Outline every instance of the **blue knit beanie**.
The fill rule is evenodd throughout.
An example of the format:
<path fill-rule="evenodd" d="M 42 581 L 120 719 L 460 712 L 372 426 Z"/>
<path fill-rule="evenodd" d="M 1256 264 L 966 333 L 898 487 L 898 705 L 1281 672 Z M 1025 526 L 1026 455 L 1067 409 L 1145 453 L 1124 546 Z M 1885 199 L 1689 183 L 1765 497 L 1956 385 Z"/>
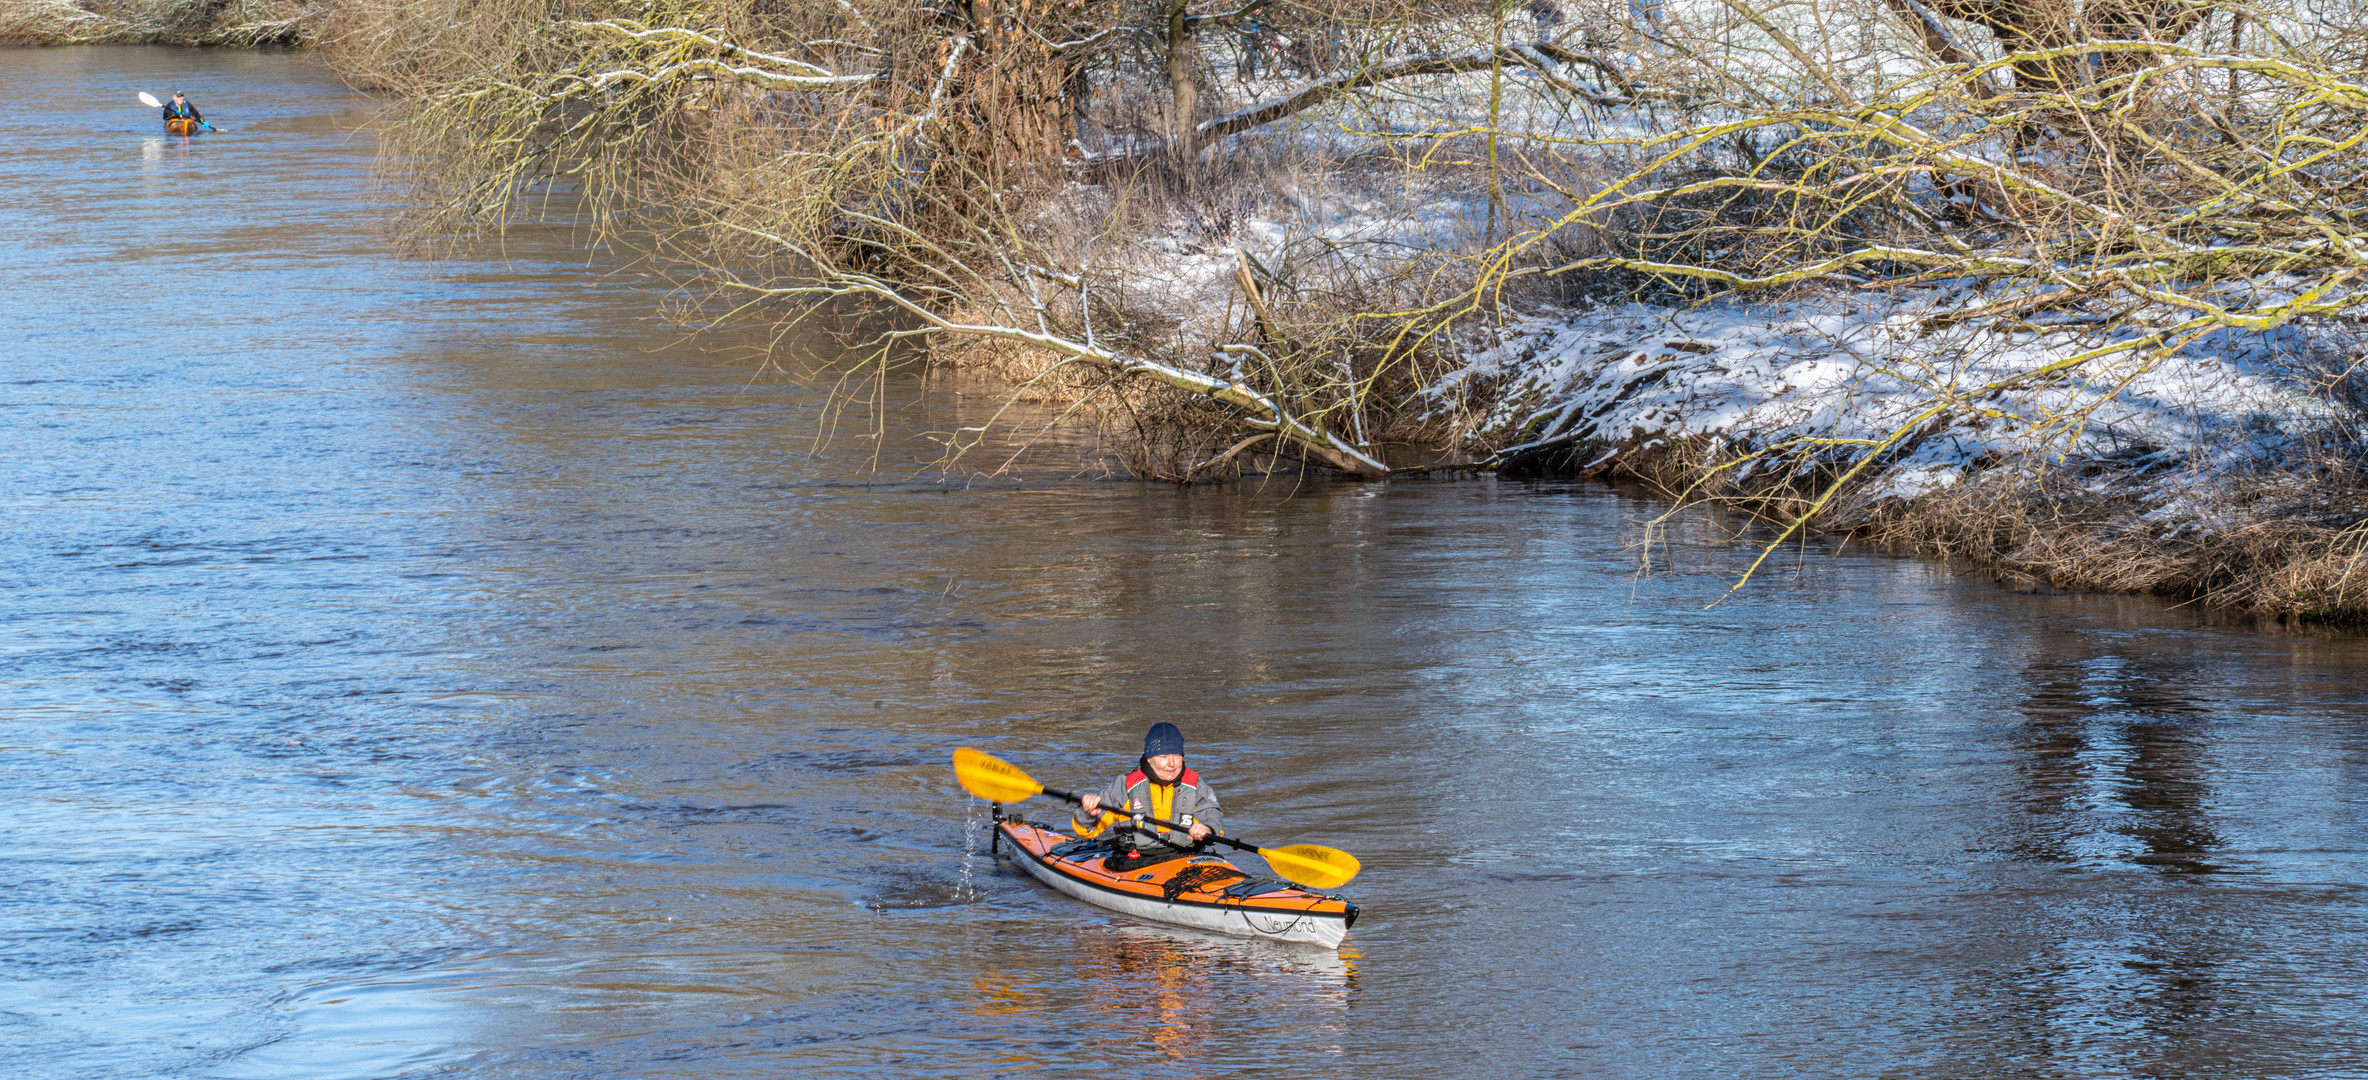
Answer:
<path fill-rule="evenodd" d="M 1179 729 L 1172 723 L 1162 722 L 1152 727 L 1146 736 L 1142 756 L 1147 758 L 1168 754 L 1184 754 L 1184 743 Z"/>

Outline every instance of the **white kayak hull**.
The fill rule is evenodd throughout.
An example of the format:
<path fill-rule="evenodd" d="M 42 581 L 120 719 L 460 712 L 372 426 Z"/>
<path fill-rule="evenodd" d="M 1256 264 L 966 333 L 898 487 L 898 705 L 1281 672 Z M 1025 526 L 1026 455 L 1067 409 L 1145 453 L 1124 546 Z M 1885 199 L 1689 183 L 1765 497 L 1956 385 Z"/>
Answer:
<path fill-rule="evenodd" d="M 1240 937 L 1311 944 L 1337 950 L 1354 920 L 1355 908 L 1350 906 L 1346 915 L 1319 912 L 1262 910 L 1253 902 L 1170 902 L 1109 888 L 1054 868 L 1051 858 L 1005 836 L 1000 828 L 996 830 L 997 854 L 1010 857 L 1037 880 L 1075 899 L 1138 919 L 1186 927 Z"/>

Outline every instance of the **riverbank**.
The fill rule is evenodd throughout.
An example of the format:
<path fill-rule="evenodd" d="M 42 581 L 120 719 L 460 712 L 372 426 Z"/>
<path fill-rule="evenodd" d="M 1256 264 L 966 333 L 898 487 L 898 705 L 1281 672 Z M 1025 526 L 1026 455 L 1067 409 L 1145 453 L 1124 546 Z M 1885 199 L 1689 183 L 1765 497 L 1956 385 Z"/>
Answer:
<path fill-rule="evenodd" d="M 1376 454 L 1401 467 L 1640 481 L 1678 506 L 1712 501 L 1778 526 L 1852 536 L 1893 549 L 1955 559 L 2060 588 L 2152 594 L 2301 623 L 2368 622 L 2368 382 L 2355 371 L 2368 340 L 2350 321 L 2316 320 L 2198 335 L 2174 348 L 2120 348 L 2146 337 L 2145 326 L 1986 319 L 1979 283 L 1942 282 L 1901 293 L 1830 283 L 1690 299 L 1525 295 L 1492 321 L 1444 339 L 1426 360 L 1374 381 L 1364 402 Z M 1180 365 L 1219 342 L 1319 334 L 1387 301 L 1423 259 L 1485 250 L 1471 235 L 1483 208 L 1414 184 L 1388 185 L 1353 169 L 1213 185 L 1162 220 L 1141 221 L 1104 276 L 1110 304 L 1179 344 L 1143 346 Z M 1175 451 L 1146 469 L 1167 479 L 1202 479 Z M 1206 369 L 1241 378 L 1240 353 L 1212 355 Z M 1253 290 L 1284 333 L 1260 325 Z"/>
<path fill-rule="evenodd" d="M 1306 467 L 1377 479 L 1411 467 L 1644 479 L 1679 506 L 1714 501 L 1796 530 L 1841 531 L 2073 587 L 2155 592 L 2306 620 L 2361 621 L 2362 438 L 2351 215 L 2312 159 L 2271 174 L 2182 123 L 2123 117 L 2127 132 L 2091 140 L 2055 122 L 2092 98 L 2047 86 L 2044 57 L 1997 57 L 2024 89 L 1999 99 L 1894 35 L 1869 60 L 1830 40 L 1805 48 L 1767 20 L 1724 26 L 1721 49 L 1760 34 L 1746 94 L 1731 66 L 1588 28 L 1527 36 L 1468 13 L 1397 14 L 1356 25 L 1277 9 L 1263 33 L 1298 44 L 1273 56 L 1237 22 L 1184 13 L 1154 42 L 1113 7 L 1074 0 L 1045 16 L 1108 23 L 1096 36 L 982 37 L 982 15 L 893 4 L 780 5 L 757 12 L 695 4 L 629 18 L 511 4 L 501 17 L 455 21 L 433 3 L 357 8 L 333 55 L 346 77 L 400 101 L 386 149 L 418 242 L 446 246 L 567 213 L 597 237 L 627 227 L 658 235 L 702 317 L 798 325 L 824 300 L 902 319 L 868 354 L 883 370 L 915 357 L 1006 378 L 1015 397 L 1063 400 L 1102 423 L 1137 476 L 1196 483 Z M 2180 61 L 2246 92 L 2215 121 L 2228 131 L 2337 133 L 2351 99 L 2329 114 L 2290 94 L 2282 58 L 2214 56 Z M 947 432 L 947 466 L 964 469 L 980 431 Z M 2122 138 L 2153 139 L 2153 157 L 2123 153 Z M 1855 111 L 1818 102 L 1872 93 Z"/>
<path fill-rule="evenodd" d="M 323 0 L 12 0 L 0 8 L 0 45 L 155 44 L 239 46 L 312 44 L 331 5 Z"/>
<path fill-rule="evenodd" d="M 1476 387 L 1481 437 L 1506 471 L 1637 478 L 1678 501 L 1717 501 L 1774 522 L 1854 535 L 1896 549 L 1965 560 L 2059 588 L 2155 594 L 2302 622 L 2358 623 L 2367 616 L 2368 495 L 2355 335 L 2337 326 L 2220 336 L 2163 356 L 2131 356 L 2053 378 L 2027 378 L 2097 345 L 2084 334 L 1931 330 L 1946 300 L 1873 303 L 1838 290 L 1766 303 L 1715 303 L 1683 308 L 1628 304 L 1527 318 L 1430 392 L 1444 403 Z"/>

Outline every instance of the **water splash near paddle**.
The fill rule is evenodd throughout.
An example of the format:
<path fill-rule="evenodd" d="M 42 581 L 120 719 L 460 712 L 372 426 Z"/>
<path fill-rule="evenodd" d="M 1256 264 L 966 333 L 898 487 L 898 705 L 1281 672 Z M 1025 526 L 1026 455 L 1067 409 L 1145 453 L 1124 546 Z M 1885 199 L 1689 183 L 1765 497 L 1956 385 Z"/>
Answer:
<path fill-rule="evenodd" d="M 961 861 L 959 879 L 954 891 L 954 899 L 961 903 L 972 903 L 984 898 L 984 889 L 977 884 L 976 871 L 980 858 L 980 837 L 985 834 L 985 818 L 978 802 L 965 799 L 962 838 L 963 857 Z"/>

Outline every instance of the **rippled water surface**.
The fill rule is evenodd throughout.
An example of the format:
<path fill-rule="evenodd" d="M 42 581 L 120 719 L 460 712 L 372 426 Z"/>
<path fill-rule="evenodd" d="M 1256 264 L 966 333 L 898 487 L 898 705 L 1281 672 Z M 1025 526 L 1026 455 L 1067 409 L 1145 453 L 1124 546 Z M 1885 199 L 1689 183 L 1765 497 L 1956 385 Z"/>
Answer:
<path fill-rule="evenodd" d="M 1650 509 L 1606 488 L 1458 481 L 1186 491 L 1083 478 L 940 485 L 905 464 L 964 402 L 903 385 L 879 473 L 858 441 L 808 455 L 822 392 L 646 321 L 653 290 L 548 234 L 438 269 L 391 254 L 373 224 L 361 101 L 300 55 L 82 48 L 0 52 L 0 281 L 0 770 L 0 1074 L 16 1077 L 1358 1076 L 2357 1076 L 2368 1072 L 2364 645 L 2211 625 L 2148 600 L 2020 594 L 1908 559 L 1826 549 L 1716 609 L 1717 574 L 1635 575 L 1633 520 Z M 1149 723 L 1177 721 L 1242 836 L 1344 846 L 1367 866 L 1347 892 L 1367 910 L 1340 954 L 1177 933 L 1101 916 L 977 855 L 983 822 L 944 767 L 951 746 L 987 746 L 1062 787 L 1123 770 Z M 132 95 L 188 88 L 226 134 L 169 140 Z M 1719 567 L 1730 549 L 1704 534 L 1671 549 L 1680 570 Z"/>

